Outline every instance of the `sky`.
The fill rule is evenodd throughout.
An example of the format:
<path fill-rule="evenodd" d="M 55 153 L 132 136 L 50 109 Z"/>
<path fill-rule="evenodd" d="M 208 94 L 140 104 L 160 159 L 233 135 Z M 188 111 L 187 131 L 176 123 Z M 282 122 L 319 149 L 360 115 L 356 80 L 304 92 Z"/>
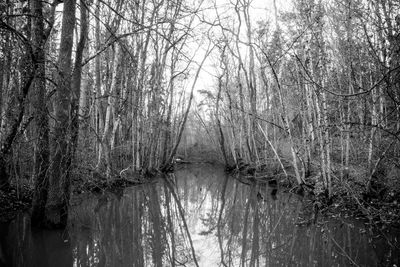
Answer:
<path fill-rule="evenodd" d="M 209 90 L 214 91 L 211 89 L 215 88 L 217 71 L 216 66 L 219 63 L 217 58 L 214 53 L 214 56 L 212 55 L 206 60 L 195 86 L 195 102 L 200 103 L 202 96 L 196 92 L 199 90 Z M 252 0 L 250 6 L 249 10 L 251 19 L 252 27 L 255 28 L 257 22 L 269 20 L 271 22 L 271 26 L 275 24 L 274 8 L 273 4 L 274 0 Z M 291 9 L 292 5 L 290 0 L 276 0 L 276 3 L 278 11 L 287 11 Z M 234 13 L 233 6 L 228 0 L 215 0 L 218 7 L 220 8 L 219 11 L 220 15 L 230 11 L 222 10 L 228 6 L 232 6 L 230 12 Z M 205 53 L 204 48 L 198 51 L 195 60 L 199 63 L 203 58 Z M 243 55 L 247 54 L 243 50 Z M 246 38 L 244 35 L 244 41 Z"/>

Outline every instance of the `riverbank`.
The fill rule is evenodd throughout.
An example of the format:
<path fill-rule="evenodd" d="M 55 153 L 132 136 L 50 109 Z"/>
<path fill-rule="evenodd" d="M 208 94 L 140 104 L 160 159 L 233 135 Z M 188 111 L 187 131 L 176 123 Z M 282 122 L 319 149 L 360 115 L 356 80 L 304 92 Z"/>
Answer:
<path fill-rule="evenodd" d="M 369 228 L 358 217 L 347 217 L 336 214 L 329 216 L 313 216 L 313 210 L 308 209 L 310 198 L 287 192 L 281 189 L 273 196 L 273 183 L 269 186 L 259 183 L 244 184 L 225 173 L 223 167 L 210 164 L 194 163 L 178 166 L 168 179 L 155 178 L 152 182 L 130 187 L 117 194 L 113 192 L 73 194 L 71 200 L 67 229 L 49 231 L 30 227 L 29 213 L 19 214 L 13 221 L 0 225 L 0 250 L 3 256 L 0 260 L 0 266 L 11 266 L 22 265 L 35 266 L 68 264 L 97 262 L 101 265 L 122 266 L 142 266 L 153 265 L 158 261 L 160 266 L 171 266 L 180 263 L 190 266 L 195 266 L 194 259 L 198 260 L 198 266 L 218 266 L 223 260 L 227 265 L 238 266 L 243 262 L 268 263 L 269 266 L 289 266 L 294 264 L 305 266 L 399 266 L 398 249 L 400 232 L 390 228 L 384 231 Z M 175 259 L 169 256 L 175 254 Z"/>
<path fill-rule="evenodd" d="M 17 186 L 13 185 L 9 188 L 5 190 L 0 190 L 0 222 L 6 222 L 11 220 L 20 212 L 26 211 L 30 208 L 32 203 L 33 189 L 26 184 Z"/>
<path fill-rule="evenodd" d="M 104 193 L 105 191 L 117 193 L 128 187 L 148 182 L 151 178 L 147 178 L 140 174 L 129 173 L 129 177 L 125 176 L 117 176 L 107 179 L 102 175 L 94 171 L 89 172 L 87 171 L 82 175 L 73 175 L 71 190 L 72 194 L 77 195 L 87 192 L 98 193 Z M 27 211 L 32 207 L 33 191 L 33 186 L 27 181 L 20 181 L 18 185 L 13 183 L 7 190 L 0 190 L 0 222 L 6 222 L 12 220 L 18 213 Z"/>
<path fill-rule="evenodd" d="M 258 167 L 248 164 L 239 168 L 231 168 L 227 170 L 230 174 L 245 183 L 264 183 L 281 190 L 299 195 L 304 197 L 305 208 L 314 213 L 324 216 L 350 216 L 362 219 L 368 225 L 381 228 L 394 227 L 400 229 L 400 191 L 395 187 L 385 190 L 381 189 L 380 194 L 368 195 L 365 192 L 364 186 L 358 181 L 350 176 L 346 181 L 335 179 L 333 183 L 334 194 L 329 198 L 316 172 L 307 179 L 307 186 L 300 187 L 293 184 L 294 179 L 289 172 L 287 176 L 280 172 L 276 166 L 264 166 Z M 75 176 L 72 182 L 71 194 L 78 195 L 82 193 L 89 192 L 100 194 L 106 192 L 112 192 L 118 194 L 122 192 L 124 188 L 150 182 L 152 177 L 146 177 L 138 173 L 124 173 L 108 180 L 104 177 L 96 172 L 82 176 Z M 0 190 L 0 221 L 4 222 L 12 220 L 17 213 L 30 210 L 33 194 L 33 190 L 27 183 L 17 186 L 13 185 L 9 190 L 5 191 Z M 175 169 L 185 168 L 186 164 L 176 164 Z"/>
<path fill-rule="evenodd" d="M 393 227 L 400 229 L 400 187 L 397 182 L 397 177 L 393 175 L 384 178 L 379 177 L 380 184 L 374 179 L 372 192 L 366 192 L 365 179 L 362 175 L 362 171 L 357 171 L 353 169 L 351 174 L 345 179 L 339 179 L 339 173 L 332 173 L 333 178 L 332 185 L 332 194 L 330 198 L 327 191 L 324 188 L 320 174 L 316 167 L 312 170 L 304 185 L 298 186 L 295 182 L 294 174 L 289 164 L 285 167 L 286 173 L 283 172 L 281 167 L 277 164 L 269 166 L 262 165 L 260 166 L 241 162 L 238 166 L 227 166 L 226 171 L 232 175 L 240 178 L 242 182 L 255 183 L 267 183 L 278 187 L 282 190 L 303 196 L 308 204 L 308 209 L 313 212 L 317 212 L 324 216 L 350 216 L 362 219 L 369 225 L 382 228 Z"/>

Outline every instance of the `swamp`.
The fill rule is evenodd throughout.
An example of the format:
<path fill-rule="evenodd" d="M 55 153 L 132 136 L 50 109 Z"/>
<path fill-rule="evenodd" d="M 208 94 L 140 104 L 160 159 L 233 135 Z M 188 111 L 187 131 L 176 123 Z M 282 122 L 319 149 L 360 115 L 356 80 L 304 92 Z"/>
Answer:
<path fill-rule="evenodd" d="M 395 0 L 35 0 L 1 0 L 0 5 L 0 266 L 330 266 L 400 266 L 400 3 Z"/>

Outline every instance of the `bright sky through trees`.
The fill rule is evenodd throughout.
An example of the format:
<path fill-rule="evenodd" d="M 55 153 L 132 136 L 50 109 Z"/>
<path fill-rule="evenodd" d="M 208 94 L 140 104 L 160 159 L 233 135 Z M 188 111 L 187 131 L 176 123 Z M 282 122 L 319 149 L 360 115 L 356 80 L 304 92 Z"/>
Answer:
<path fill-rule="evenodd" d="M 277 14 L 279 17 L 279 12 L 291 10 L 292 6 L 291 0 L 252 0 L 254 1 L 249 1 L 250 7 L 249 9 L 252 27 L 256 28 L 258 22 L 270 22 L 271 27 L 275 27 L 275 15 L 274 2 L 276 1 Z M 221 20 L 221 23 L 238 28 L 238 19 L 234 9 L 235 5 L 235 1 L 225 0 L 211 0 L 204 2 L 203 6 L 214 6 L 215 4 L 216 9 L 212 8 L 201 15 L 208 20 L 209 24 L 216 19 L 216 13 L 218 13 L 221 17 L 226 19 Z M 200 102 L 202 97 L 197 93 L 200 90 L 207 90 L 215 85 L 220 62 L 218 57 L 213 52 L 206 60 L 195 87 L 195 100 Z M 206 44 L 204 44 L 196 52 L 195 61 L 200 62 L 204 56 Z M 248 46 L 241 45 L 242 54 L 247 55 Z M 244 30 L 241 30 L 241 39 L 246 43 L 246 35 Z M 221 36 L 221 32 L 218 30 L 213 30 L 215 39 L 216 37 Z M 210 25 L 202 25 L 203 29 L 209 29 Z M 198 43 L 192 45 L 194 50 L 198 47 Z M 189 78 L 188 86 L 191 84 L 191 79 Z M 190 90 L 189 86 L 186 90 Z"/>

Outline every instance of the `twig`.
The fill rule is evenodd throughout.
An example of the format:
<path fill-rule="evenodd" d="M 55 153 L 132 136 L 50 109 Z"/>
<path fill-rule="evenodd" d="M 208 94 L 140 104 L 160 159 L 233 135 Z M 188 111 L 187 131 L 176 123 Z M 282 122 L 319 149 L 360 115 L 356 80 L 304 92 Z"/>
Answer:
<path fill-rule="evenodd" d="M 329 232 L 329 235 L 331 239 L 337 247 L 341 250 L 343 255 L 347 257 L 352 264 L 358 267 L 360 266 L 346 253 L 346 252 L 337 242 Z"/>

